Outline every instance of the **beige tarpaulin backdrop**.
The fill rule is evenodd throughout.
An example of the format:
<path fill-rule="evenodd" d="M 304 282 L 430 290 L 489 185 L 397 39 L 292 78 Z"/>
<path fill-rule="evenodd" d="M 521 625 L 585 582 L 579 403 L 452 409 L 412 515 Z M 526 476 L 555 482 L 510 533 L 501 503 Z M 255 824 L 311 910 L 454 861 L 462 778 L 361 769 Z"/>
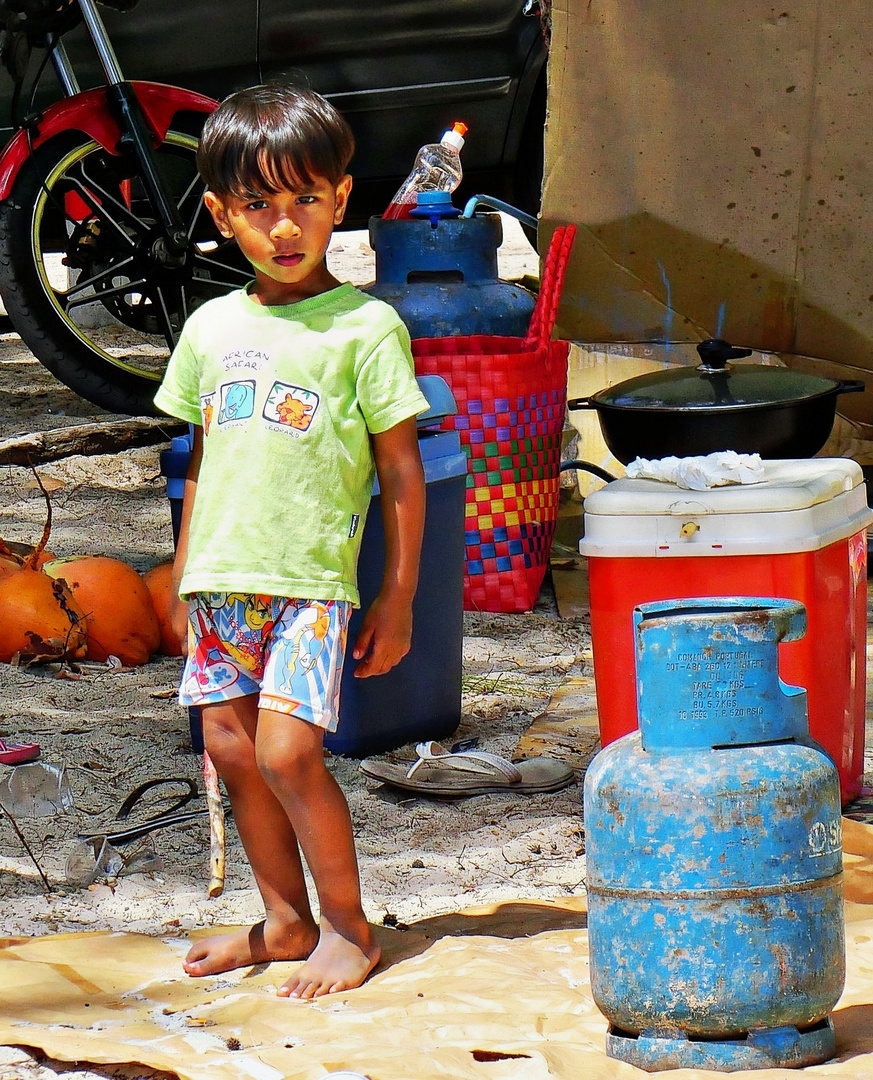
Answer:
<path fill-rule="evenodd" d="M 738 344 L 782 355 L 789 366 L 808 366 L 811 357 L 822 374 L 864 379 L 873 369 L 873 164 L 869 118 L 873 109 L 873 21 L 868 0 L 797 0 L 781 6 L 765 0 L 553 0 L 542 233 L 549 235 L 557 223 L 574 222 L 579 227 L 557 326 L 561 336 L 583 343 L 693 341 L 718 334 Z M 873 425 L 873 379 L 867 393 L 840 397 L 840 412 L 851 419 Z"/>
<path fill-rule="evenodd" d="M 90 933 L 7 940 L 0 954 L 0 1042 L 39 1047 L 59 1059 L 96 1063 L 134 1062 L 177 1073 L 184 1080 L 316 1080 L 332 1070 L 354 1069 L 375 1080 L 629 1080 L 646 1074 L 604 1056 L 605 1022 L 590 997 L 584 899 L 563 904 L 523 902 L 428 920 L 405 930 L 382 930 L 385 963 L 363 988 L 306 1004 L 275 998 L 275 988 L 292 966 L 278 963 L 207 979 L 191 980 L 179 968 L 187 943 L 129 934 Z M 859 1080 L 873 1076 L 873 827 L 845 820 L 848 972 L 846 990 L 833 1016 L 837 1037 L 837 1059 L 803 1071 L 805 1075 Z M 751 1078 L 797 1078 L 797 1071 L 778 1069 L 745 1073 Z M 670 1075 L 683 1080 L 718 1074 L 683 1069 Z"/>

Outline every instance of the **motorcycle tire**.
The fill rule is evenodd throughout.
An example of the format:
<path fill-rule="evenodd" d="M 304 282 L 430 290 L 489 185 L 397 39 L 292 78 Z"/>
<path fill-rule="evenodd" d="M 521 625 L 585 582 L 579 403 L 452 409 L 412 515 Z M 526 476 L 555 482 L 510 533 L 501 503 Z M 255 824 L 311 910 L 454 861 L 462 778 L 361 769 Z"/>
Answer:
<path fill-rule="evenodd" d="M 14 328 L 39 361 L 64 384 L 100 409 L 126 415 L 160 415 L 152 402 L 171 351 L 187 315 L 206 300 L 239 287 L 252 278 L 251 271 L 234 244 L 221 238 L 202 202 L 203 184 L 195 170 L 196 136 L 171 130 L 153 157 L 178 207 L 190 239 L 184 255 L 168 255 L 133 155 L 112 154 L 81 132 L 64 133 L 39 146 L 18 174 L 9 197 L 0 206 L 0 293 Z"/>

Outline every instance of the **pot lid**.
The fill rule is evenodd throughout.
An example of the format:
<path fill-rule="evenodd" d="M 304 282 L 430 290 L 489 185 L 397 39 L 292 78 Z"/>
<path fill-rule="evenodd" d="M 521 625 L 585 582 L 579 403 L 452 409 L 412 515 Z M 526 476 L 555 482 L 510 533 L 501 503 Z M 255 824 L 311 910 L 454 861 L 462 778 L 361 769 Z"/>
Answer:
<path fill-rule="evenodd" d="M 751 355 L 751 350 L 735 348 L 719 339 L 711 339 L 697 346 L 703 363 L 694 368 L 686 367 L 637 376 L 596 393 L 590 400 L 599 407 L 680 410 L 746 408 L 756 406 L 788 405 L 827 394 L 838 393 L 844 384 L 838 380 L 779 367 L 757 364 L 730 365 L 729 360 Z"/>

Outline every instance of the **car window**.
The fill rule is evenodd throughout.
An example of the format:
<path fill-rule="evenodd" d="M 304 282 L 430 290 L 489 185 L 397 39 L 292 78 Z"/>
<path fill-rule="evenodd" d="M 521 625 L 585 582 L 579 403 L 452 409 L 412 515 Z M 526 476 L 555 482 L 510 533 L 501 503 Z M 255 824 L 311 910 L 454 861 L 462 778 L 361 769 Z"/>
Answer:
<path fill-rule="evenodd" d="M 500 163 L 519 78 L 539 32 L 537 21 L 523 18 L 521 0 L 375 0 L 325 4 L 323 0 L 261 0 L 258 49 L 262 77 L 299 79 L 332 100 L 353 124 L 359 147 L 352 167 L 357 178 L 406 175 L 420 144 L 438 141 L 444 129 L 457 119 L 466 120 L 471 128 L 463 158 L 467 169 L 488 168 Z"/>

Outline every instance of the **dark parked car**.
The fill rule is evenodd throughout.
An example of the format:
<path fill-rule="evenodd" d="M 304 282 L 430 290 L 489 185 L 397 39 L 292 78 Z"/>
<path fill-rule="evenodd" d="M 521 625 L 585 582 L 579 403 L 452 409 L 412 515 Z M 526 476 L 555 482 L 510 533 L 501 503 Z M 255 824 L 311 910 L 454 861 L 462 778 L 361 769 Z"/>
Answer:
<path fill-rule="evenodd" d="M 301 0 L 212 0 L 208 4 L 171 0 L 142 0 L 125 14 L 103 7 L 101 11 L 125 77 L 177 84 L 219 99 L 243 86 L 280 77 L 298 80 L 330 98 L 351 123 L 359 145 L 352 166 L 356 183 L 345 227 L 363 227 L 370 215 L 381 213 L 410 169 L 420 144 L 437 141 L 453 120 L 464 120 L 470 129 L 462 156 L 465 178 L 458 199 L 479 192 L 501 197 L 534 214 L 539 208 L 546 89 L 545 70 L 546 51 L 537 4 L 516 0 Z M 64 38 L 82 88 L 103 82 L 93 49 L 81 25 Z M 10 81 L 0 79 L 0 117 L 8 126 Z M 57 97 L 51 68 L 43 77 L 45 103 Z"/>

